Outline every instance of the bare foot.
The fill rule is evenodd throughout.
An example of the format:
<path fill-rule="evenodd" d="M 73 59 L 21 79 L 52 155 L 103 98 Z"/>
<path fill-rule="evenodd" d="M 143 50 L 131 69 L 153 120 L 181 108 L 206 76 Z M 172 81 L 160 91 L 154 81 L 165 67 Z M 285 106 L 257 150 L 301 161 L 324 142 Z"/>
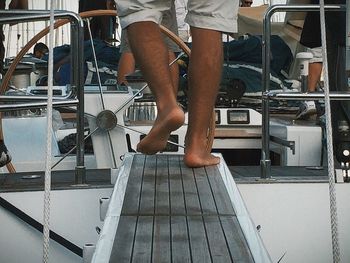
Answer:
<path fill-rule="evenodd" d="M 155 122 L 151 130 L 148 135 L 141 140 L 137 146 L 137 151 L 146 154 L 154 154 L 162 150 L 166 147 L 168 138 L 169 138 L 171 132 L 177 129 L 183 125 L 185 117 L 184 113 L 180 107 L 176 106 L 159 112 Z"/>
<path fill-rule="evenodd" d="M 213 155 L 207 150 L 206 143 L 206 139 L 204 143 L 193 143 L 186 147 L 184 158 L 184 162 L 188 167 L 192 168 L 196 168 L 206 166 L 215 165 L 220 163 L 220 158 Z"/>

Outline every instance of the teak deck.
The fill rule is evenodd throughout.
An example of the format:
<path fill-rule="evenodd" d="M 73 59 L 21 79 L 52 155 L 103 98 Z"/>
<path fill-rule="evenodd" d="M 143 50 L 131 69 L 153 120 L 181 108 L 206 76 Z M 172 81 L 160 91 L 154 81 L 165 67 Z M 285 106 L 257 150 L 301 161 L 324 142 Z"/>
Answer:
<path fill-rule="evenodd" d="M 216 166 L 194 169 L 187 168 L 182 161 L 182 156 L 176 155 L 157 155 L 151 156 L 135 155 L 133 160 L 128 179 L 116 234 L 109 262 L 244 262 L 254 262 L 252 255 L 237 219 L 224 183 Z"/>

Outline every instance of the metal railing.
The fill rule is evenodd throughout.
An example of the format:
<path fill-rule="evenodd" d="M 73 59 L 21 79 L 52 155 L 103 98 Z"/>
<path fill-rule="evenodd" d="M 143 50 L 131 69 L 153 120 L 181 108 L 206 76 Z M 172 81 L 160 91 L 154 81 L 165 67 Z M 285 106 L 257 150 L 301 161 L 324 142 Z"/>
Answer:
<path fill-rule="evenodd" d="M 320 7 L 319 5 L 273 5 L 266 10 L 263 20 L 262 60 L 262 73 L 263 71 L 262 80 L 262 148 L 260 164 L 261 170 L 261 179 L 267 179 L 271 178 L 270 142 L 270 126 L 269 100 L 272 99 L 297 100 L 312 99 L 316 100 L 325 98 L 323 93 L 283 93 L 273 92 L 269 90 L 270 82 L 270 59 L 271 53 L 270 49 L 271 27 L 271 17 L 276 12 L 296 12 L 315 11 L 319 11 Z M 350 93 L 342 92 L 332 92 L 330 95 L 330 99 L 335 100 L 350 100 Z M 346 7 L 343 5 L 325 5 L 325 11 L 345 11 Z"/>
<path fill-rule="evenodd" d="M 71 52 L 71 70 L 72 74 L 71 79 L 72 86 L 76 91 L 77 100 L 72 100 L 65 102 L 60 101 L 54 102 L 54 105 L 77 105 L 77 147 L 75 180 L 76 184 L 84 184 L 86 180 L 84 158 L 84 91 L 83 70 L 84 66 L 83 57 L 83 30 L 84 28 L 83 21 L 79 15 L 73 12 L 56 10 L 54 14 L 55 19 L 68 19 L 71 23 L 71 50 L 75 52 Z M 24 22 L 48 20 L 50 19 L 50 10 L 7 10 L 5 11 L 0 11 L 0 24 L 19 22 Z M 1 108 L 21 109 L 26 105 L 24 104 L 6 104 Z M 33 107 L 38 107 L 47 105 L 43 102 L 27 103 L 28 108 L 32 106 L 30 105 L 37 104 Z"/>

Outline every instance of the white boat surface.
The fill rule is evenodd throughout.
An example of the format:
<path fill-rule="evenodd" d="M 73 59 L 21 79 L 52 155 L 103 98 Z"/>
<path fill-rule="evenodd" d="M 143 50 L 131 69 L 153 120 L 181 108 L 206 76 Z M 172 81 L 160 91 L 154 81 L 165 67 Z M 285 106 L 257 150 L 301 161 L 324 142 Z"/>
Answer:
<path fill-rule="evenodd" d="M 255 262 L 308 262 L 327 263 L 333 261 L 332 239 L 329 188 L 329 180 L 326 161 L 327 156 L 324 143 L 324 129 L 314 121 L 296 121 L 293 114 L 271 114 L 270 126 L 272 163 L 271 168 L 271 178 L 262 178 L 260 162 L 263 136 L 262 129 L 264 116 L 260 109 L 256 110 L 248 107 L 219 107 L 215 109 L 217 118 L 213 146 L 213 150 L 221 155 L 221 163 L 216 167 L 202 168 L 207 171 L 218 169 L 221 177 L 227 177 L 227 191 L 236 199 L 232 203 L 249 247 Z M 121 180 L 127 180 L 125 167 L 131 170 L 131 160 L 138 155 L 132 153 L 140 139 L 140 133 L 147 133 L 156 114 L 153 102 L 134 98 L 133 87 L 122 88 L 106 85 L 102 87 L 105 105 L 101 104 L 100 87 L 85 85 L 85 128 L 91 132 L 97 129 L 92 136 L 93 154 L 84 154 L 84 168 L 76 167 L 77 161 L 75 155 L 69 155 L 53 169 L 52 178 L 50 228 L 52 232 L 50 247 L 50 262 L 90 262 L 93 253 L 95 262 L 106 262 L 110 259 L 99 260 L 99 255 L 106 253 L 103 243 L 107 243 L 107 251 L 118 237 L 111 236 L 117 229 L 107 229 L 118 221 L 122 212 L 113 215 L 115 207 L 109 206 L 118 195 L 117 189 Z M 0 168 L 0 219 L 2 226 L 0 233 L 0 262 L 16 263 L 27 262 L 38 262 L 42 260 L 42 234 L 44 185 L 46 120 L 45 113 L 22 112 L 5 117 L 2 122 L 6 143 L 11 152 L 17 173 L 11 175 L 5 167 Z M 350 184 L 346 183 L 348 170 L 336 163 L 336 188 L 340 262 L 350 262 L 350 251 L 346 248 L 350 241 L 350 211 L 347 207 Z M 170 171 L 168 157 L 177 156 L 180 170 L 183 165 L 181 160 L 187 124 L 172 134 L 176 140 L 176 144 L 152 158 L 158 158 Z M 52 143 L 53 164 L 59 161 L 64 154 L 59 151 L 59 140 L 76 130 L 74 121 L 63 118 L 61 129 L 53 128 Z M 110 129 L 103 120 L 112 116 L 117 118 L 117 125 Z M 215 262 L 215 248 L 208 257 L 204 257 L 207 262 Z M 67 95 L 69 86 L 62 86 L 57 88 Z M 201 188 L 198 184 L 193 188 L 200 196 Z M 244 16 L 242 22 L 251 25 L 251 21 Z M 200 173 L 200 169 L 188 169 L 193 174 Z M 230 259 L 234 262 L 234 252 L 230 251 Z M 228 247 L 233 242 L 225 236 Z M 211 240 L 206 235 L 207 247 Z M 116 207 L 121 210 L 122 202 Z M 104 106 L 113 113 L 106 112 Z M 109 262 L 119 262 L 117 258 Z M 208 172 L 207 179 L 213 175 Z M 143 169 L 140 165 L 133 168 Z M 88 260 L 83 259 L 84 253 Z"/>

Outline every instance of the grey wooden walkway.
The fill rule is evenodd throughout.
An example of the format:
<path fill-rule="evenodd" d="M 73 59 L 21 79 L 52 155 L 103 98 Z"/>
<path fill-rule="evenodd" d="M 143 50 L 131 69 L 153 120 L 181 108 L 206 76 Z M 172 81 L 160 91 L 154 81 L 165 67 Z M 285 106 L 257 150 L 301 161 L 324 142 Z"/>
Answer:
<path fill-rule="evenodd" d="M 254 262 L 253 258 L 234 212 L 223 181 L 216 166 L 194 169 L 187 168 L 182 161 L 182 156 L 174 155 L 157 155 L 151 156 L 135 155 L 127 184 L 119 222 L 109 262 L 198 262 L 202 263 L 209 262 Z"/>

